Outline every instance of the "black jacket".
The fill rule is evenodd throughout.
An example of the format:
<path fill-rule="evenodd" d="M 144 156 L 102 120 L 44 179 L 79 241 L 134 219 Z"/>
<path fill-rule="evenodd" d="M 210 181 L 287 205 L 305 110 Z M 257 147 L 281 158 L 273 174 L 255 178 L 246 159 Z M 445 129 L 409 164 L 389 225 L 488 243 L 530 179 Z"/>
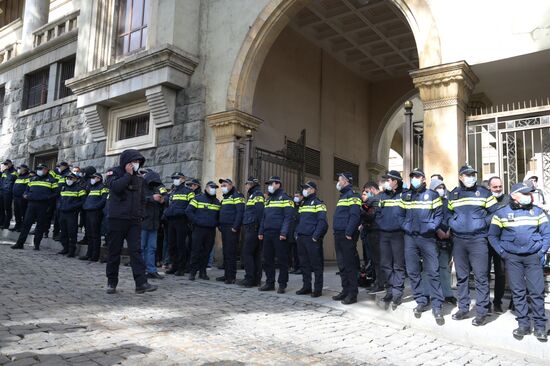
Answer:
<path fill-rule="evenodd" d="M 120 156 L 120 165 L 111 169 L 107 174 L 106 185 L 109 189 L 108 208 L 108 217 L 114 219 L 120 219 L 141 221 L 143 217 L 143 208 L 145 199 L 143 189 L 144 179 L 135 172 L 128 174 L 125 170 L 125 165 L 134 160 L 139 160 L 142 166 L 146 160 L 137 150 L 129 149 L 122 152 Z"/>
<path fill-rule="evenodd" d="M 157 230 L 160 225 L 162 204 L 153 199 L 153 194 L 161 194 L 161 189 L 163 186 L 159 174 L 153 171 L 149 171 L 143 178 L 145 182 L 144 189 L 145 200 L 144 207 L 144 218 L 142 224 L 142 230 Z"/>
<path fill-rule="evenodd" d="M 5 194 L 12 194 L 12 190 L 15 182 L 18 177 L 17 171 L 12 167 L 10 169 L 6 169 L 2 174 L 1 176 L 2 188 L 2 192 Z"/>

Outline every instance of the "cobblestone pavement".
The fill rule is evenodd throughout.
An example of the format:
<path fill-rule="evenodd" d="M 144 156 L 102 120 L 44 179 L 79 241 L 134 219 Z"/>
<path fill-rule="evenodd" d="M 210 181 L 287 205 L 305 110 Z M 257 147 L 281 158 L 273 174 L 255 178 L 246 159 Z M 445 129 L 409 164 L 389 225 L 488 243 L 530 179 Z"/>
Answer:
<path fill-rule="evenodd" d="M 3 280 L 0 286 L 0 364 L 27 365 L 37 364 L 50 365 L 268 365 L 308 365 L 312 364 L 345 365 L 536 365 L 537 360 L 529 360 L 514 354 L 507 355 L 477 349 L 419 331 L 374 319 L 360 318 L 347 312 L 290 296 L 260 293 L 255 289 L 242 289 L 204 281 L 191 282 L 181 278 L 170 277 L 158 282 L 160 290 L 146 295 L 134 295 L 130 269 L 122 267 L 118 295 L 107 295 L 104 291 L 104 264 L 84 262 L 59 256 L 51 250 L 33 251 L 13 251 L 6 245 L 0 245 L 0 271 Z"/>

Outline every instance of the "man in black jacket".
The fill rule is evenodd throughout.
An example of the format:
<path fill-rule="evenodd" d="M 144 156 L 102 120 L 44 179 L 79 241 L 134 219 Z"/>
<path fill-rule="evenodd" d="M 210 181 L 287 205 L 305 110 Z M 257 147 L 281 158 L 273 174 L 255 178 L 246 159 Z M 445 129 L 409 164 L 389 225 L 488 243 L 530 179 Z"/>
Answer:
<path fill-rule="evenodd" d="M 8 229 L 10 226 L 10 222 L 12 217 L 13 189 L 14 184 L 18 176 L 16 169 L 14 168 L 11 160 L 7 158 L 2 164 L 4 165 L 4 169 L 2 173 L 2 191 L 3 209 L 4 211 L 3 216 L 4 220 L 1 224 L 4 229 Z"/>
<path fill-rule="evenodd" d="M 158 288 L 149 284 L 145 274 L 145 265 L 141 252 L 141 222 L 143 218 L 143 205 L 145 201 L 143 184 L 144 180 L 137 172 L 146 160 L 137 150 L 129 149 L 122 152 L 120 156 L 120 165 L 108 171 L 106 184 L 109 189 L 108 208 L 108 231 L 107 235 L 108 255 L 106 270 L 108 281 L 107 294 L 115 294 L 118 281 L 118 276 L 120 261 L 120 256 L 124 240 L 127 241 L 131 267 L 136 286 L 135 291 L 139 293 L 154 291 Z"/>

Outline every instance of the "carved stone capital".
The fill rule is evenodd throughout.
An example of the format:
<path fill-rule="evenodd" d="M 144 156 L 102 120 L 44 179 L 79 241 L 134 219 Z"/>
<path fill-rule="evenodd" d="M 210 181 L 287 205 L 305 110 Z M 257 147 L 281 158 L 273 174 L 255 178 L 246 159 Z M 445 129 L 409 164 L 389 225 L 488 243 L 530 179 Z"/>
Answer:
<path fill-rule="evenodd" d="M 421 101 L 423 101 L 425 110 L 434 109 L 455 105 L 465 111 L 468 100 L 468 98 L 475 85 L 479 80 L 465 61 L 460 61 L 454 63 L 446 64 L 412 71 L 410 74 L 413 79 L 415 87 L 419 89 Z"/>
<path fill-rule="evenodd" d="M 216 139 L 216 143 L 232 142 L 239 138 L 245 137 L 247 130 L 255 131 L 261 125 L 262 121 L 261 119 L 238 110 L 232 110 L 210 115 L 206 117 L 208 126 L 213 129 Z"/>

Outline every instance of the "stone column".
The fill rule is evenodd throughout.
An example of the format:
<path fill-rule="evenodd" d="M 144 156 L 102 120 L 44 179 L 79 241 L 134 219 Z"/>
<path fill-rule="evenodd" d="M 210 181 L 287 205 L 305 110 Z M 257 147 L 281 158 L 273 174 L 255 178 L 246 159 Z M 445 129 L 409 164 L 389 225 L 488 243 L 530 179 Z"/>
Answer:
<path fill-rule="evenodd" d="M 465 163 L 466 157 L 465 116 L 468 98 L 478 79 L 466 62 L 462 61 L 421 69 L 411 72 L 415 87 L 419 89 L 420 97 L 424 105 L 424 139 L 423 154 L 424 170 L 428 176 L 435 173 L 441 173 L 444 177 L 449 189 L 453 188 L 457 181 L 459 167 Z"/>
<path fill-rule="evenodd" d="M 33 41 L 34 39 L 33 32 L 40 27 L 46 24 L 48 20 L 50 2 L 42 0 L 26 0 L 25 2 L 23 18 L 22 39 L 22 52 L 30 51 L 33 47 Z"/>
<path fill-rule="evenodd" d="M 253 116 L 237 110 L 232 110 L 210 115 L 206 117 L 208 125 L 213 131 L 216 139 L 215 168 L 215 177 L 219 178 L 223 177 L 228 178 L 235 179 L 237 172 L 237 150 L 239 142 L 245 136 L 247 130 L 255 131 L 262 122 L 259 118 Z M 234 182 L 238 184 L 241 182 Z"/>

